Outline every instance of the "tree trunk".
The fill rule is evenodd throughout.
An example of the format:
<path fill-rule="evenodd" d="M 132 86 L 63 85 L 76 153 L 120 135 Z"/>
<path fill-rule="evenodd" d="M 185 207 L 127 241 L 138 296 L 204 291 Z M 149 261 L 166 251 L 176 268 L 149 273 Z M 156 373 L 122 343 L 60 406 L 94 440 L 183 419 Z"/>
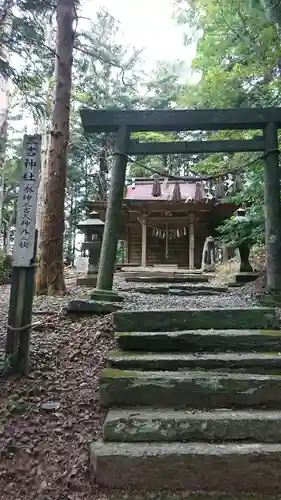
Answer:
<path fill-rule="evenodd" d="M 48 180 L 46 188 L 46 201 L 42 220 L 41 243 L 41 255 L 37 278 L 37 294 L 56 294 L 65 293 L 63 257 L 64 211 L 64 207 L 67 173 L 67 150 L 69 139 L 69 128 L 71 84 L 74 38 L 73 24 L 74 20 L 74 0 L 57 0 L 57 22 L 56 53 L 55 71 L 56 81 L 52 114 L 52 126 L 50 142 L 48 166 Z"/>
<path fill-rule="evenodd" d="M 1 77 L 1 85 L 0 83 L 1 90 L 2 110 L 0 118 L 0 239 L 1 237 L 2 229 L 2 225 L 3 207 L 5 195 L 5 176 L 4 172 L 5 164 L 5 158 L 7 142 L 8 132 L 8 119 L 9 97 L 9 83 L 6 77 Z"/>
<path fill-rule="evenodd" d="M 46 78 L 45 82 L 43 84 L 43 90 L 46 101 L 45 113 L 40 125 L 40 131 L 37 132 L 42 134 L 41 166 L 40 179 L 38 191 L 36 218 L 36 227 L 38 231 L 37 248 L 37 252 L 40 256 L 41 250 L 41 242 L 42 222 L 44 210 L 48 177 L 48 158 L 50 142 L 50 127 L 51 129 L 50 103 L 52 91 L 52 78 L 54 74 L 54 66 L 53 66 Z M 51 18 L 47 26 L 46 33 L 46 45 L 55 49 L 53 41 L 53 23 Z"/>

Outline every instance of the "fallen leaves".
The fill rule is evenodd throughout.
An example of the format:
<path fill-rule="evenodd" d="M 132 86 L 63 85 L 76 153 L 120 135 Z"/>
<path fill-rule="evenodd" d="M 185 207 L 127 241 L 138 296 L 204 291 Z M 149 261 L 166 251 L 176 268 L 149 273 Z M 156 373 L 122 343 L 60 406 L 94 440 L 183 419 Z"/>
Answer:
<path fill-rule="evenodd" d="M 106 353 L 114 346 L 111 316 L 72 318 L 64 314 L 65 298 L 54 299 L 42 298 L 34 306 L 45 311 L 33 324 L 31 343 L 31 358 L 32 368 L 29 377 L 17 377 L 1 378 L 0 411 L 0 500 L 89 500 L 107 498 L 92 485 L 89 473 L 88 454 L 89 443 L 100 436 L 104 413 L 99 406 L 99 372 L 105 361 Z M 3 348 L 5 344 L 5 326 L 9 295 L 6 287 L 0 287 L 0 310 L 4 312 L 0 319 L 2 333 L 0 339 Z M 74 284 L 71 292 L 76 293 Z"/>

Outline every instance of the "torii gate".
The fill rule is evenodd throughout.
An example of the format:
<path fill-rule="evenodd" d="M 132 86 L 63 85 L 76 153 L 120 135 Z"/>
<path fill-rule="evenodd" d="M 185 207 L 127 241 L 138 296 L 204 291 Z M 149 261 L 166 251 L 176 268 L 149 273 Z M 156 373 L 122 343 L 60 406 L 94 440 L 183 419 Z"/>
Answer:
<path fill-rule="evenodd" d="M 253 152 L 262 151 L 265 159 L 264 182 L 265 225 L 267 288 L 272 291 L 281 291 L 281 219 L 279 153 L 278 146 L 278 128 L 281 128 L 281 108 L 245 108 L 241 109 L 177 110 L 143 110 L 139 111 L 123 110 L 100 110 L 80 109 L 84 133 L 116 132 L 115 149 L 115 159 L 112 171 L 104 234 L 102 245 L 97 284 L 97 289 L 112 290 L 122 204 L 128 155 L 149 155 L 176 154 Z M 251 129 L 262 130 L 262 135 L 250 140 L 197 141 L 183 142 L 160 142 L 138 143 L 130 140 L 131 132 L 142 131 L 170 131 L 249 130 Z"/>

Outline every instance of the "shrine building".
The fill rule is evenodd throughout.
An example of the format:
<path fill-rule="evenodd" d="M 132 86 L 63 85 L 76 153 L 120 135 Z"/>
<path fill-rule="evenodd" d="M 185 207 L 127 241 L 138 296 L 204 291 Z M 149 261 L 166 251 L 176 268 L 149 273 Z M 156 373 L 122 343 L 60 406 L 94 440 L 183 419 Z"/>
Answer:
<path fill-rule="evenodd" d="M 122 210 L 122 220 L 119 239 L 125 241 L 126 253 L 125 262 L 130 265 L 145 267 L 151 266 L 172 265 L 192 270 L 200 269 L 204 242 L 208 236 L 214 236 L 216 227 L 225 219 L 230 217 L 235 210 L 236 206 L 220 201 L 215 194 L 218 190 L 216 185 L 213 195 L 212 188 L 204 181 L 175 180 L 144 178 L 137 178 L 128 182 L 124 196 Z M 97 200 L 87 203 L 89 210 L 96 210 L 104 222 L 106 214 L 106 202 Z"/>

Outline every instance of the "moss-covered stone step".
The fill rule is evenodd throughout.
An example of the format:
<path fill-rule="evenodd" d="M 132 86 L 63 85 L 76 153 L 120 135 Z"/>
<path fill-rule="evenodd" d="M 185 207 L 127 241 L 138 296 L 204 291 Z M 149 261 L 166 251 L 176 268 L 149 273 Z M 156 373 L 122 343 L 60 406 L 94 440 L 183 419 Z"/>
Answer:
<path fill-rule="evenodd" d="M 149 332 L 116 332 L 115 337 L 120 348 L 126 351 L 157 352 L 181 352 L 192 353 L 209 351 L 214 352 L 236 351 L 241 352 L 272 352 L 276 353 L 281 352 L 281 331 L 277 330 L 189 330 L 185 331 Z"/>
<path fill-rule="evenodd" d="M 103 441 L 128 442 L 144 442 L 201 441 L 208 442 L 239 441 L 244 440 L 248 442 L 281 443 L 281 411 L 250 411 L 216 410 L 211 412 L 203 411 L 186 411 L 167 409 L 162 410 L 146 408 L 136 408 L 127 410 L 118 409 L 109 411 L 103 427 Z"/>
<path fill-rule="evenodd" d="M 281 355 L 272 353 L 265 354 L 261 353 L 203 353 L 199 355 L 198 353 L 192 354 L 170 353 L 141 353 L 120 351 L 110 353 L 107 357 L 107 362 L 110 367 L 124 370 L 130 370 L 134 369 L 139 370 L 168 370 L 173 371 L 187 369 L 205 369 L 229 371 L 229 370 L 238 371 L 245 371 L 255 373 L 265 372 L 269 373 L 272 372 L 281 374 Z"/>
<path fill-rule="evenodd" d="M 281 375 L 263 375 L 243 373 L 223 373 L 208 371 L 171 372 L 167 371 L 140 371 L 130 370 L 126 371 L 109 368 L 105 368 L 101 373 L 100 382 L 100 403 L 106 407 L 129 407 L 140 406 L 186 408 L 211 409 L 220 408 L 258 407 L 263 406 L 272 409 L 281 409 Z"/>
<path fill-rule="evenodd" d="M 107 487 L 144 489 L 145 490 L 161 489 L 186 490 L 192 492 L 224 493 L 236 495 L 246 493 L 269 494 L 281 494 L 280 468 L 281 458 L 281 444 L 246 443 L 236 444 L 232 443 L 224 444 L 198 443 L 106 443 L 99 441 L 92 444 L 90 448 L 91 465 L 96 483 Z"/>
<path fill-rule="evenodd" d="M 181 310 L 173 309 L 169 310 L 129 311 L 117 312 L 114 316 L 114 323 L 116 331 L 130 332 L 135 331 L 159 331 L 201 329 L 278 329 L 278 319 L 274 308 L 258 307 L 253 308 L 210 309 L 197 309 Z"/>

